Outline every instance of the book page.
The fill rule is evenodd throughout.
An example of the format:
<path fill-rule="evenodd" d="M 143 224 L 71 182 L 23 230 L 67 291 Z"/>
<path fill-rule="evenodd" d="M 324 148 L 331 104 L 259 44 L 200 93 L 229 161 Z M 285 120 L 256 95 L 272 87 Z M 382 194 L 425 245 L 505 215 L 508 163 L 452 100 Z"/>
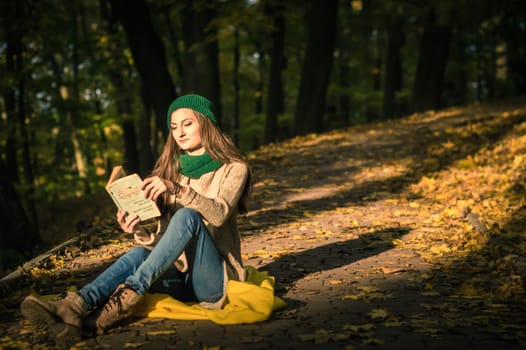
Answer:
<path fill-rule="evenodd" d="M 120 166 L 115 166 L 112 171 L 112 172 L 108 181 L 108 185 L 109 184 L 117 180 L 118 179 L 126 176 L 126 174 L 122 166 L 118 165 Z"/>
<path fill-rule="evenodd" d="M 117 207 L 125 211 L 130 215 L 139 215 L 141 221 L 147 220 L 161 215 L 161 214 L 155 202 L 149 199 L 144 197 L 144 191 L 140 189 L 140 187 L 142 180 L 138 174 L 132 174 L 127 176 L 119 178 L 107 184 L 106 189 L 110 195 Z"/>

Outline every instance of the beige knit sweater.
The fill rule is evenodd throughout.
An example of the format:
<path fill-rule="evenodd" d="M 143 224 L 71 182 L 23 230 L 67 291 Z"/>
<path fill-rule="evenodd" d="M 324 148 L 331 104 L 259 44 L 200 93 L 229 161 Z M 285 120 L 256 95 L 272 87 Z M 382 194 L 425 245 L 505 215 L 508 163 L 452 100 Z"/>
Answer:
<path fill-rule="evenodd" d="M 186 187 L 184 193 L 172 203 L 178 209 L 182 207 L 191 208 L 200 213 L 218 251 L 223 257 L 225 261 L 225 281 L 224 288 L 226 296 L 226 285 L 229 279 L 245 281 L 246 273 L 242 263 L 240 236 L 237 224 L 237 205 L 248 177 L 248 169 L 245 164 L 236 162 L 223 165 L 215 171 L 203 175 L 198 179 L 193 179 L 181 175 L 177 182 Z M 166 228 L 170 218 L 162 217 L 158 222 L 157 232 L 147 239 L 143 236 L 134 236 L 137 242 L 144 245 L 154 245 Z M 186 271 L 193 260 L 193 247 L 188 247 L 176 261 L 177 268 L 182 271 Z M 225 300 L 218 303 L 206 307 L 214 308 L 221 307 Z"/>

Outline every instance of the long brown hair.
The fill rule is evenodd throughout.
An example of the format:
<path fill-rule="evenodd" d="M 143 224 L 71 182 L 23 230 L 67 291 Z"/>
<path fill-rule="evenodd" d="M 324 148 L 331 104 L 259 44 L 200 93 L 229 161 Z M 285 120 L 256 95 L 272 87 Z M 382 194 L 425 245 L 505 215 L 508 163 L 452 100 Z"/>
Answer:
<path fill-rule="evenodd" d="M 248 211 L 247 206 L 248 198 L 250 195 L 252 187 L 252 172 L 246 161 L 239 150 L 234 144 L 231 138 L 218 127 L 206 116 L 196 111 L 192 110 L 200 126 L 200 134 L 203 146 L 211 158 L 226 164 L 234 162 L 244 163 L 249 170 L 248 177 L 244 186 L 242 194 L 238 204 L 238 212 L 243 214 Z M 161 154 L 156 163 L 151 175 L 174 181 L 178 180 L 180 173 L 180 166 L 179 157 L 181 150 L 174 139 L 170 130 Z"/>

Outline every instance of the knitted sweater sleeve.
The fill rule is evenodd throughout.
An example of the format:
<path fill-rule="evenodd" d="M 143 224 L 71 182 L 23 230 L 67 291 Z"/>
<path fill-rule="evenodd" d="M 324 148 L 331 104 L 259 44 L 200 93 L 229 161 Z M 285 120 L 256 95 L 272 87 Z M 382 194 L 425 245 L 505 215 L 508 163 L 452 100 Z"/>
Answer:
<path fill-rule="evenodd" d="M 244 186 L 248 176 L 248 169 L 246 165 L 241 163 L 230 163 L 225 166 L 228 166 L 218 184 L 218 194 L 216 198 L 208 198 L 198 193 L 190 187 L 187 187 L 186 191 L 182 197 L 176 200 L 183 206 L 194 209 L 200 213 L 207 222 L 216 227 L 222 226 L 225 222 L 237 209 L 238 202 L 242 194 Z"/>

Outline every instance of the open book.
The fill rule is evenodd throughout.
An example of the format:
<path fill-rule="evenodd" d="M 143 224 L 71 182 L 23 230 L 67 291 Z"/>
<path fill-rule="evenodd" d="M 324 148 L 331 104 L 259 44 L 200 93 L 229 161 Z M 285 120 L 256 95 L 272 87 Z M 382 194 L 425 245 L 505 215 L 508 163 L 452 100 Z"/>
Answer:
<path fill-rule="evenodd" d="M 139 188 L 142 182 L 141 177 L 137 174 L 126 175 L 126 174 L 122 166 L 115 166 L 113 169 L 108 182 L 105 188 L 111 197 L 117 207 L 125 211 L 130 215 L 139 215 L 141 222 L 161 215 L 160 211 L 155 202 L 149 199 L 144 197 L 144 191 Z"/>

